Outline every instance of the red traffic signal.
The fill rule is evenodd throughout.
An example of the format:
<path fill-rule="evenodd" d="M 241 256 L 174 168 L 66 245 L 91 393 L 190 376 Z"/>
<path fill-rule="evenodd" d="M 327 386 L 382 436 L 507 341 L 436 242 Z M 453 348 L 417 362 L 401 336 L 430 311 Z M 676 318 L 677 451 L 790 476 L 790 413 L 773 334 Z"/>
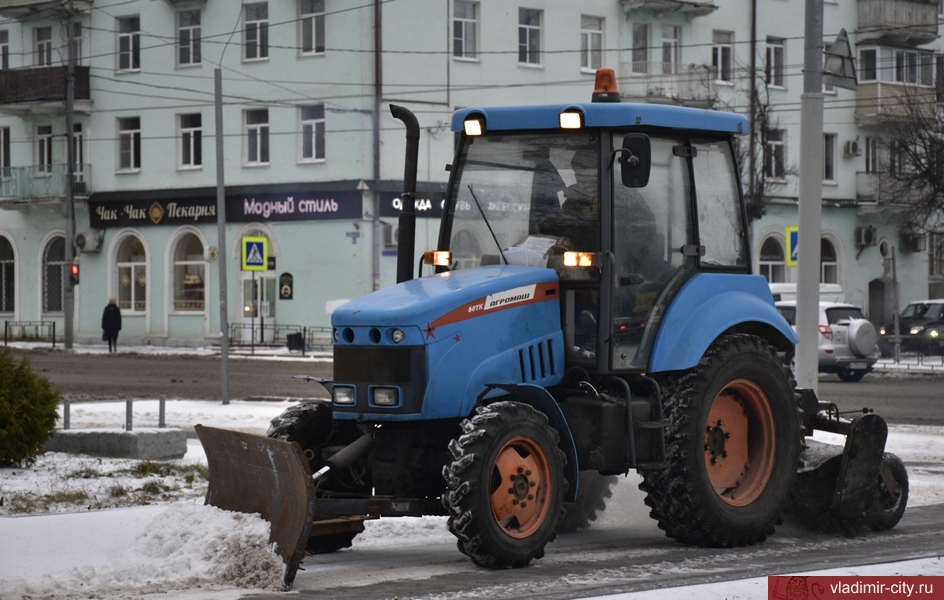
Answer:
<path fill-rule="evenodd" d="M 79 277 L 80 271 L 78 263 L 71 263 L 69 266 L 69 270 L 70 280 L 73 285 L 79 285 Z"/>

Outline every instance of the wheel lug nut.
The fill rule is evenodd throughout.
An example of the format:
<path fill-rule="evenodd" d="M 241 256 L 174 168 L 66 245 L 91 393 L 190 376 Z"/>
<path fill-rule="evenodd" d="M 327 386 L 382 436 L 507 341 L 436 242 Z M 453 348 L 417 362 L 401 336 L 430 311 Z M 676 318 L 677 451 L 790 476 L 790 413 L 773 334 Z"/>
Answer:
<path fill-rule="evenodd" d="M 731 437 L 731 433 L 725 433 L 725 439 L 730 439 Z"/>
<path fill-rule="evenodd" d="M 719 460 L 715 457 L 714 456 L 711 460 L 712 465 L 713 464 L 716 464 L 718 461 Z"/>
<path fill-rule="evenodd" d="M 723 421 L 719 419 L 717 422 L 718 427 L 722 427 L 724 425 Z"/>
<path fill-rule="evenodd" d="M 525 508 L 527 507 L 527 503 L 525 502 L 521 502 L 520 506 L 523 508 Z"/>
<path fill-rule="evenodd" d="M 532 495 L 528 495 L 527 498 L 529 500 L 533 500 L 534 498 L 534 496 Z"/>
<path fill-rule="evenodd" d="M 520 502 L 516 499 L 513 499 L 512 502 L 513 505 L 518 505 L 519 503 Z"/>
<path fill-rule="evenodd" d="M 726 458 L 728 456 L 728 452 L 726 451 L 725 450 L 722 454 L 722 457 Z"/>
<path fill-rule="evenodd" d="M 518 473 L 520 474 L 524 472 L 524 471 L 523 467 L 518 467 L 517 470 Z"/>
<path fill-rule="evenodd" d="M 509 494 L 513 494 L 514 492 L 514 488 L 509 488 L 508 491 Z"/>
<path fill-rule="evenodd" d="M 532 481 L 530 482 L 529 483 L 529 487 L 536 487 L 536 482 Z"/>

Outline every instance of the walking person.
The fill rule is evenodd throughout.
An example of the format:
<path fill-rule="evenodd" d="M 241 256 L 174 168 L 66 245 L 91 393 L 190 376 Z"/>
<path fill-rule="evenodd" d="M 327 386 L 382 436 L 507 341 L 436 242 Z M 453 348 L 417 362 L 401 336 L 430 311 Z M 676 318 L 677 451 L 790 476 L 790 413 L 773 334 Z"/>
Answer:
<path fill-rule="evenodd" d="M 102 318 L 103 340 L 108 341 L 109 352 L 115 352 L 117 348 L 117 340 L 118 334 L 121 329 L 121 313 L 115 298 L 110 298 L 103 312 Z"/>

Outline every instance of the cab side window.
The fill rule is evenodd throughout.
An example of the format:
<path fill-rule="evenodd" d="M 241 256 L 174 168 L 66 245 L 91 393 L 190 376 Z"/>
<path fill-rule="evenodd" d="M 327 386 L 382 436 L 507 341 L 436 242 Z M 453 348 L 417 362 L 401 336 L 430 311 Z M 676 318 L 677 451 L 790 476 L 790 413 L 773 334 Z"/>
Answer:
<path fill-rule="evenodd" d="M 737 180 L 737 169 L 728 140 L 703 140 L 694 139 L 692 143 L 694 154 L 692 161 L 694 171 L 699 240 L 705 251 L 700 261 L 703 266 L 714 267 L 744 267 L 747 263 L 746 227 L 744 223 Z"/>

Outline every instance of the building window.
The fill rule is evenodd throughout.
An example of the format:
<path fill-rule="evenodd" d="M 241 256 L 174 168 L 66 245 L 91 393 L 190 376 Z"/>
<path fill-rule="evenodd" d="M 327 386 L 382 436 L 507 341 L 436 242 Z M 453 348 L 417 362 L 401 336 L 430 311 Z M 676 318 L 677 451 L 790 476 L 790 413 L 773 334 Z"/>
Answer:
<path fill-rule="evenodd" d="M 681 27 L 674 25 L 663 25 L 662 30 L 662 66 L 663 74 L 669 74 L 673 75 L 678 74 L 680 61 L 681 33 Z"/>
<path fill-rule="evenodd" d="M 594 71 L 602 67 L 603 39 L 603 28 L 604 18 L 581 15 L 581 69 L 589 71 Z"/>
<path fill-rule="evenodd" d="M 10 169 L 11 165 L 11 150 L 10 127 L 0 127 L 0 178 L 10 177 L 12 173 Z"/>
<path fill-rule="evenodd" d="M 42 309 L 44 313 L 59 312 L 63 311 L 64 286 L 66 269 L 65 256 L 65 236 L 55 236 L 48 241 L 43 252 L 43 305 Z"/>
<path fill-rule="evenodd" d="M 760 251 L 759 264 L 759 274 L 764 276 L 769 283 L 780 283 L 786 281 L 785 273 L 786 275 L 785 252 L 782 243 L 777 239 L 773 237 L 769 237 L 763 243 Z"/>
<path fill-rule="evenodd" d="M 42 27 L 34 29 L 34 66 L 50 66 L 52 63 L 52 31 L 50 27 Z"/>
<path fill-rule="evenodd" d="M 268 55 L 268 3 L 264 2 L 244 4 L 245 9 L 244 16 L 245 21 L 244 36 L 244 60 L 249 61 L 266 59 Z"/>
<path fill-rule="evenodd" d="M 518 30 L 519 36 L 519 55 L 518 62 L 521 64 L 534 65 L 541 65 L 541 32 L 542 10 L 519 8 L 519 26 Z"/>
<path fill-rule="evenodd" d="M 325 13 L 324 0 L 300 0 L 299 8 L 300 14 L 300 46 L 302 55 L 324 54 L 325 50 Z"/>
<path fill-rule="evenodd" d="M 632 49 L 631 53 L 632 61 L 632 74 L 647 74 L 649 70 L 648 66 L 649 58 L 649 23 L 644 23 L 634 22 L 632 28 Z"/>
<path fill-rule="evenodd" d="M 72 150 L 73 169 L 74 182 L 85 182 L 84 155 L 84 139 L 82 123 L 73 123 Z"/>
<path fill-rule="evenodd" d="M 37 174 L 48 175 L 52 173 L 52 143 L 53 137 L 52 126 L 48 125 L 42 125 L 36 127 L 36 153 L 35 162 Z"/>
<path fill-rule="evenodd" d="M 9 33 L 5 30 L 0 30 L 0 70 L 9 70 Z"/>
<path fill-rule="evenodd" d="M 944 232 L 933 232 L 929 234 L 929 276 L 935 279 L 944 279 Z"/>
<path fill-rule="evenodd" d="M 455 0 L 454 5 L 453 28 L 453 57 L 463 59 L 477 59 L 478 30 L 478 3 L 461 0 Z"/>
<path fill-rule="evenodd" d="M 179 115 L 178 121 L 180 145 L 179 166 L 184 169 L 191 168 L 197 168 L 202 166 L 202 116 L 200 113 Z"/>
<path fill-rule="evenodd" d="M 5 313 L 13 313 L 15 309 L 15 259 L 12 245 L 6 237 L 0 236 L 0 312 Z"/>
<path fill-rule="evenodd" d="M 267 109 L 244 110 L 246 146 L 245 165 L 267 165 L 269 161 L 269 126 Z"/>
<path fill-rule="evenodd" d="M 300 162 L 307 162 L 322 161 L 325 157 L 325 128 L 324 105 L 304 105 L 299 108 L 301 138 L 300 143 Z"/>
<path fill-rule="evenodd" d="M 144 312 L 146 308 L 147 276 L 146 271 L 146 253 L 142 242 L 136 236 L 127 236 L 121 243 L 117 255 L 117 299 L 119 308 L 126 311 L 135 312 Z"/>
<path fill-rule="evenodd" d="M 118 171 L 135 171 L 140 170 L 141 164 L 141 142 L 140 117 L 118 118 Z"/>
<path fill-rule="evenodd" d="M 118 71 L 136 71 L 140 69 L 140 18 L 136 16 L 133 17 L 118 18 Z"/>
<path fill-rule="evenodd" d="M 834 245 L 824 237 L 821 241 L 821 266 L 820 283 L 838 283 L 838 265 L 837 254 Z"/>
<path fill-rule="evenodd" d="M 785 178 L 785 139 L 786 135 L 784 130 L 768 130 L 767 134 L 764 173 L 767 178 L 780 180 Z"/>
<path fill-rule="evenodd" d="M 781 38 L 768 37 L 766 44 L 766 85 L 773 87 L 784 88 L 784 69 L 785 63 L 784 40 Z"/>
<path fill-rule="evenodd" d="M 188 232 L 178 241 L 174 254 L 174 311 L 201 312 L 205 309 L 205 283 L 206 263 L 203 244 L 197 235 Z"/>
<path fill-rule="evenodd" d="M 824 143 L 823 182 L 836 182 L 836 142 L 837 138 L 836 134 L 824 134 Z"/>
<path fill-rule="evenodd" d="M 712 62 L 713 79 L 718 82 L 731 83 L 733 76 L 733 32 L 713 31 Z"/>
<path fill-rule="evenodd" d="M 178 65 L 183 66 L 201 64 L 201 13 L 199 9 L 181 11 L 177 13 L 177 29 Z"/>
<path fill-rule="evenodd" d="M 877 61 L 877 49 L 872 48 L 861 49 L 859 53 L 858 73 L 859 81 L 861 82 L 876 81 L 878 76 Z"/>

